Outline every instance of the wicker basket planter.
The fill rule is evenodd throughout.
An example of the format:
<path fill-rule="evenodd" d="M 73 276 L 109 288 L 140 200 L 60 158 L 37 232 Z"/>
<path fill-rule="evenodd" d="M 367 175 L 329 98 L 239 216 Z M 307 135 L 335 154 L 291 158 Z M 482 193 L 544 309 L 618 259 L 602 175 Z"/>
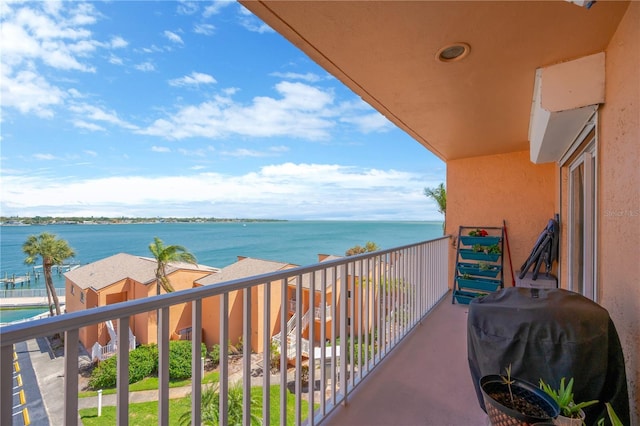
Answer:
<path fill-rule="evenodd" d="M 548 395 L 536 386 L 528 382 L 511 377 L 513 381 L 511 388 L 514 398 L 520 407 L 517 409 L 511 408 L 501 401 L 510 399 L 509 389 L 500 375 L 489 375 L 481 378 L 480 385 L 486 410 L 492 426 L 527 426 L 539 423 L 552 423 L 560 411 L 558 404 Z M 534 408 L 536 412 L 522 413 Z"/>

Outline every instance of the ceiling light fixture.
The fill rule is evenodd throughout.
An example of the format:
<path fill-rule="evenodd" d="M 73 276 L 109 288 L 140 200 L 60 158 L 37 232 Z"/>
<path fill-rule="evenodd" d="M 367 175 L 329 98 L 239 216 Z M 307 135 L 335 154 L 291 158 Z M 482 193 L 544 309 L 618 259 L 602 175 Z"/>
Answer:
<path fill-rule="evenodd" d="M 451 62 L 458 61 L 464 58 L 468 55 L 470 51 L 470 47 L 467 43 L 463 43 L 457 42 L 448 45 L 438 50 L 436 54 L 436 59 L 441 62 Z"/>

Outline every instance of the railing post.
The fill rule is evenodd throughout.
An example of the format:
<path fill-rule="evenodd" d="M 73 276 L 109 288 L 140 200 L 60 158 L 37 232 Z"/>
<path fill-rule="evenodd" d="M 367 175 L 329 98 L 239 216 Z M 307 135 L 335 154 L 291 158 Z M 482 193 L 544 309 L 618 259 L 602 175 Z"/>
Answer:
<path fill-rule="evenodd" d="M 220 297 L 220 362 L 219 389 L 219 425 L 226 425 L 228 421 L 227 411 L 228 405 L 228 335 L 228 317 L 229 295 L 226 291 Z"/>
<path fill-rule="evenodd" d="M 128 333 L 118 333 L 117 340 L 117 396 L 116 419 L 118 426 L 128 426 L 128 390 L 129 380 Z M 117 322 L 119 330 L 128 329 L 129 323 L 129 316 L 118 318 Z"/>
<path fill-rule="evenodd" d="M 65 331 L 64 351 L 65 357 L 64 362 L 65 366 L 64 379 L 64 396 L 65 394 L 64 411 L 65 425 L 78 425 L 78 351 L 79 329 Z"/>
<path fill-rule="evenodd" d="M 251 426 L 251 321 L 251 312 L 252 310 L 251 295 L 252 288 L 244 288 L 243 293 L 243 355 L 243 424 L 247 426 Z"/>
<path fill-rule="evenodd" d="M 202 373 L 201 369 L 203 368 L 201 355 L 202 335 L 202 299 L 197 299 L 192 302 L 192 374 L 191 419 L 191 424 L 196 425 L 201 425 L 201 403 L 202 381 Z"/>
<path fill-rule="evenodd" d="M 264 287 L 264 302 L 263 325 L 263 370 L 263 385 L 262 392 L 263 400 L 262 409 L 263 423 L 268 424 L 268 420 L 270 417 L 270 386 L 271 364 L 271 347 L 272 343 L 271 336 L 271 283 L 269 280 Z"/>
<path fill-rule="evenodd" d="M 158 394 L 158 425 L 163 426 L 168 425 L 168 418 L 169 412 L 168 408 L 169 402 L 169 308 L 165 307 L 159 310 L 158 331 Z"/>
<path fill-rule="evenodd" d="M 341 265 L 340 294 L 340 347 L 340 389 L 343 395 L 343 404 L 346 405 L 347 401 L 347 369 L 349 348 L 347 330 L 347 324 L 348 314 L 347 309 L 348 303 L 348 289 L 347 280 L 348 282 L 347 268 L 345 264 Z"/>

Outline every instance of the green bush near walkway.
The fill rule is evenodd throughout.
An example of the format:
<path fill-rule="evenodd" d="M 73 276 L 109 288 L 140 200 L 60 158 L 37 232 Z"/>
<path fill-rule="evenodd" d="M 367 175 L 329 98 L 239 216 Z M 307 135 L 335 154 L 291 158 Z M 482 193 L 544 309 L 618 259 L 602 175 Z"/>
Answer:
<path fill-rule="evenodd" d="M 129 383 L 135 383 L 147 377 L 157 375 L 158 367 L 158 350 L 156 344 L 150 345 L 142 345 L 132 351 L 129 352 Z M 169 376 L 171 380 L 183 380 L 191 377 L 191 341 L 169 341 Z M 97 367 L 93 370 L 89 384 L 92 389 L 106 389 L 115 387 L 117 379 L 117 358 L 115 356 L 99 363 Z M 202 352 L 200 356 L 205 357 L 207 352 L 204 343 L 201 347 Z"/>

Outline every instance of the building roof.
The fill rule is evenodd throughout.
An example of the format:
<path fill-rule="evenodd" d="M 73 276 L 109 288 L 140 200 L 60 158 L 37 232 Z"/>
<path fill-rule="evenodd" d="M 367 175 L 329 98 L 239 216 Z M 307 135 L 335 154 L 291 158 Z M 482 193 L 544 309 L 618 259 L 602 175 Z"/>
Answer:
<path fill-rule="evenodd" d="M 80 267 L 64 274 L 65 278 L 81 288 L 99 290 L 107 287 L 115 283 L 128 278 L 143 284 L 150 284 L 155 282 L 155 272 L 157 264 L 155 259 L 122 253 L 114 255 Z M 167 264 L 167 275 L 179 270 L 191 270 L 215 272 L 220 269 L 202 265 L 196 265 L 180 262 Z"/>
<path fill-rule="evenodd" d="M 285 269 L 291 268 L 297 266 L 292 264 L 246 257 L 242 257 L 236 262 L 219 270 L 220 272 L 203 277 L 197 280 L 195 284 L 206 285 L 211 285 L 233 280 L 269 273 L 276 272 Z"/>

